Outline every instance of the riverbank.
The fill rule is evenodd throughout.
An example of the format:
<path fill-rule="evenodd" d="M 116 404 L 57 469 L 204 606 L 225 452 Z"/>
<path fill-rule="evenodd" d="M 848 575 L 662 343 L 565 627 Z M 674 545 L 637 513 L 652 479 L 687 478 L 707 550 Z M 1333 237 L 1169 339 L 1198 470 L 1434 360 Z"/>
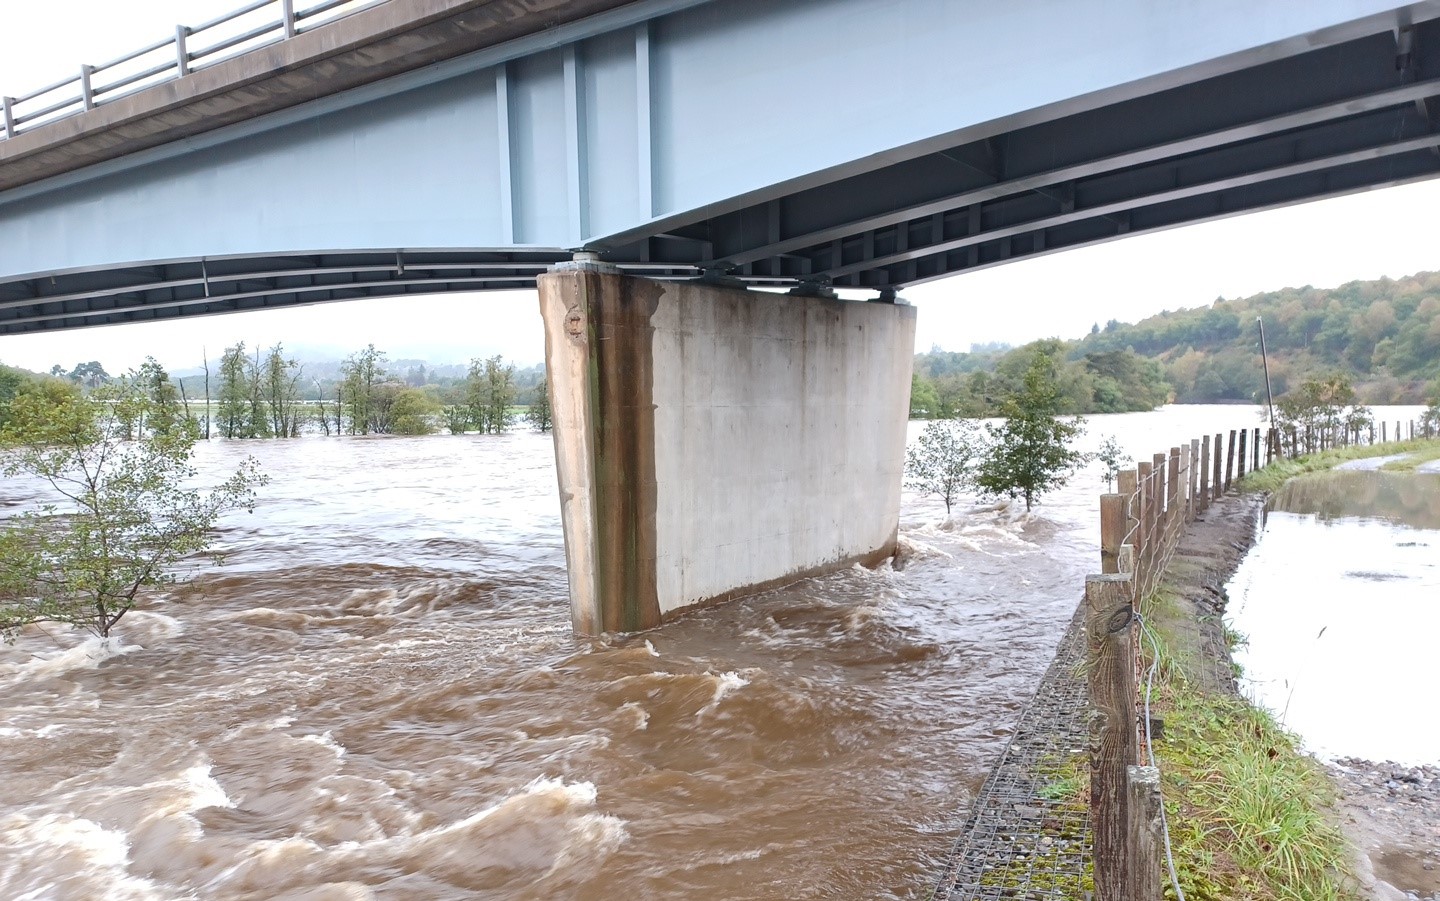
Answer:
<path fill-rule="evenodd" d="M 1356 868 L 1359 879 L 1375 901 L 1433 901 L 1440 898 L 1440 766 L 1404 766 L 1387 762 L 1380 763 L 1344 757 L 1329 764 L 1328 769 L 1340 792 L 1341 825 L 1356 850 Z"/>
<path fill-rule="evenodd" d="M 1351 888 L 1360 896 L 1378 901 L 1440 901 L 1440 766 L 1412 766 L 1347 757 L 1322 763 L 1335 795 L 1329 814 L 1349 845 L 1350 863 L 1358 884 Z M 1349 470 L 1426 471 L 1440 454 L 1440 442 L 1419 440 L 1373 447 L 1348 448 L 1281 462 L 1249 475 L 1242 486 L 1265 496 L 1296 475 L 1330 469 Z"/>
<path fill-rule="evenodd" d="M 1225 628 L 1223 617 L 1227 601 L 1224 587 L 1253 543 L 1263 499 L 1258 493 L 1224 497 L 1189 525 L 1156 592 L 1140 604 L 1147 627 L 1143 648 L 1143 669 L 1155 671 L 1151 711 L 1162 727 L 1155 744 L 1179 883 L 1189 901 L 1300 898 L 1336 901 L 1355 897 L 1345 841 L 1333 823 L 1336 792 L 1319 763 L 1301 751 L 1296 739 L 1240 696 L 1230 649 L 1238 637 Z"/>

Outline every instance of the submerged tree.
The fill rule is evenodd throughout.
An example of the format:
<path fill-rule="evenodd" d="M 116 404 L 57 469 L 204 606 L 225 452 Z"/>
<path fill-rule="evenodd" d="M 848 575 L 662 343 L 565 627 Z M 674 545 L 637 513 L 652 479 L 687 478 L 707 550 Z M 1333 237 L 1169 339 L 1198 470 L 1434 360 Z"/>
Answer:
<path fill-rule="evenodd" d="M 1358 397 L 1348 377 L 1338 373 L 1322 379 L 1308 379 L 1281 397 L 1276 404 L 1276 421 L 1283 434 L 1290 434 L 1303 453 L 1310 453 L 1353 440 L 1372 426 L 1373 419 L 1369 409 L 1358 402 Z"/>
<path fill-rule="evenodd" d="M 527 410 L 525 416 L 527 421 L 537 430 L 543 432 L 549 431 L 552 426 L 552 411 L 549 398 L 547 376 L 543 373 L 534 389 L 535 393 L 533 401 Z"/>
<path fill-rule="evenodd" d="M 391 430 L 397 435 L 429 435 L 437 430 L 437 422 L 441 414 L 441 405 L 421 388 L 407 387 L 396 392 L 390 410 Z"/>
<path fill-rule="evenodd" d="M 299 437 L 302 424 L 302 410 L 299 384 L 303 369 L 296 361 L 285 357 L 282 344 L 277 343 L 269 351 L 264 361 L 262 374 L 264 403 L 268 414 L 269 433 L 278 438 Z"/>
<path fill-rule="evenodd" d="M 9 423 L 0 434 L 6 475 L 37 477 L 64 500 L 9 518 L 0 531 L 0 635 L 11 640 L 20 628 L 35 622 L 63 623 L 106 639 L 114 625 L 148 593 L 183 580 L 183 566 L 207 557 L 219 561 L 211 548 L 212 528 L 223 511 L 253 506 L 254 489 L 266 481 L 249 459 L 224 481 L 205 492 L 192 486 L 197 473 L 190 461 L 198 431 L 191 422 L 166 432 L 147 429 L 128 441 L 126 423 L 153 422 L 153 401 L 134 383 L 99 388 L 89 397 L 51 385 L 17 396 Z"/>
<path fill-rule="evenodd" d="M 1106 437 L 1095 454 L 1095 458 L 1103 464 L 1107 490 L 1112 489 L 1119 472 L 1128 463 L 1132 461 L 1131 457 L 1125 453 L 1115 436 L 1111 435 Z"/>
<path fill-rule="evenodd" d="M 1024 499 L 1028 512 L 1036 498 L 1065 484 L 1069 477 L 1085 460 L 1085 455 L 1071 448 L 1069 443 L 1083 433 L 1083 420 L 1077 418 L 1069 422 L 1060 419 L 1061 392 L 1056 377 L 1056 361 L 1050 354 L 1036 354 L 1024 375 L 1021 387 L 1006 397 L 1000 408 L 1006 420 L 999 426 L 986 426 L 993 444 L 980 465 L 977 484 L 989 493 Z"/>
<path fill-rule="evenodd" d="M 977 425 L 970 420 L 938 420 L 928 423 L 914 444 L 906 450 L 905 485 L 911 489 L 941 497 L 949 515 L 955 500 L 964 489 L 975 485 L 975 467 L 985 452 L 984 439 Z"/>
<path fill-rule="evenodd" d="M 381 397 L 380 387 L 386 378 L 385 362 L 386 354 L 382 351 L 378 351 L 372 342 L 365 349 L 347 358 L 341 365 L 342 376 L 341 393 L 343 405 L 349 412 L 351 434 L 367 434 L 385 431 L 384 414 L 385 398 Z"/>
<path fill-rule="evenodd" d="M 472 360 L 466 379 L 465 394 L 470 423 L 483 433 L 498 434 L 508 429 L 514 423 L 514 415 L 511 408 L 515 401 L 517 393 L 514 376 L 515 371 L 513 364 L 505 364 L 501 356 L 497 355 L 483 360 L 478 358 Z"/>
<path fill-rule="evenodd" d="M 143 393 L 148 401 L 147 411 L 143 416 L 143 421 L 136 424 L 140 428 L 164 435 L 185 427 L 186 418 L 182 414 L 178 391 L 165 369 L 152 357 L 147 357 L 138 369 L 131 372 L 127 378 Z"/>
<path fill-rule="evenodd" d="M 242 342 L 225 349 L 219 364 L 219 380 L 216 410 L 217 425 L 221 436 L 230 439 L 249 436 L 250 414 L 250 395 L 249 374 L 245 352 L 245 346 Z"/>

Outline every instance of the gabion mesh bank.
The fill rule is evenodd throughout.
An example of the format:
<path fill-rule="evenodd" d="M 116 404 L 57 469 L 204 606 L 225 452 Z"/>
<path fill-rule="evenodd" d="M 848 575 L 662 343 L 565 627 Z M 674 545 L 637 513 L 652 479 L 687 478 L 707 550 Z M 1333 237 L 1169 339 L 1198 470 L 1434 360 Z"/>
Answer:
<path fill-rule="evenodd" d="M 1093 895 L 1087 747 L 1090 709 L 1083 667 L 1085 648 L 1082 603 L 1035 695 L 1023 713 L 1010 742 L 977 797 L 963 831 L 932 894 L 933 901 L 1052 901 L 1082 901 Z"/>

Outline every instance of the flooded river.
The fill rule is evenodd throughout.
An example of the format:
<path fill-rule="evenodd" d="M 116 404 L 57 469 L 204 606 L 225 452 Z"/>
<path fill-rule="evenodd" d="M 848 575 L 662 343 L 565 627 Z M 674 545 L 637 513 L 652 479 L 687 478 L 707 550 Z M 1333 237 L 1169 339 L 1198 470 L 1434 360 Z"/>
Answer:
<path fill-rule="evenodd" d="M 1237 657 L 1246 670 L 1248 691 L 1302 736 L 1308 748 L 1326 757 L 1349 756 L 1414 764 L 1440 764 L 1440 727 L 1433 715 L 1436 637 L 1440 635 L 1440 475 L 1370 471 L 1334 471 L 1293 479 L 1271 498 L 1260 538 L 1231 583 L 1230 619 L 1249 641 Z"/>
<path fill-rule="evenodd" d="M 906 493 L 901 534 L 914 559 L 903 571 L 853 569 L 692 615 L 647 635 L 588 641 L 570 636 L 551 442 L 545 435 L 211 442 L 198 451 L 203 470 L 217 474 L 253 453 L 272 478 L 254 514 L 227 517 L 220 537 L 229 565 L 125 618 L 115 648 L 66 632 L 33 630 L 0 652 L 0 897 L 11 899 L 778 899 L 923 898 L 987 769 L 1048 662 L 1096 561 L 1098 472 L 1092 467 L 1028 517 L 1005 509 L 973 512 L 946 528 L 940 501 Z M 1208 431 L 1254 424 L 1253 409 L 1207 407 L 1091 419 L 1090 444 L 1113 432 L 1137 456 Z M 0 486 L 0 503 L 11 509 L 36 502 L 35 486 L 12 481 Z"/>

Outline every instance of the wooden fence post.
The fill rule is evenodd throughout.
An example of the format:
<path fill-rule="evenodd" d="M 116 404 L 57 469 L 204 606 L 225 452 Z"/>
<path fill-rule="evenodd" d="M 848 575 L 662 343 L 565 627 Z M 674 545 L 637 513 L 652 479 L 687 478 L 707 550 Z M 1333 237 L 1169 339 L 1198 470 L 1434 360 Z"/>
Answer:
<path fill-rule="evenodd" d="M 1166 530 L 1167 554 L 1172 540 L 1172 531 L 1178 528 L 1176 524 L 1183 521 L 1184 513 L 1184 503 L 1181 487 L 1181 462 L 1180 447 L 1171 447 L 1168 461 L 1167 484 Z"/>
<path fill-rule="evenodd" d="M 1252 462 L 1251 471 L 1260 469 L 1260 430 L 1258 426 L 1253 429 L 1252 442 Z"/>
<path fill-rule="evenodd" d="M 1127 804 L 1130 830 L 1128 848 L 1130 855 L 1130 883 L 1125 897 L 1134 901 L 1160 901 L 1162 896 L 1161 855 L 1163 844 L 1161 809 L 1160 772 L 1156 767 L 1131 765 L 1127 769 Z"/>
<path fill-rule="evenodd" d="M 1142 591 L 1148 583 L 1148 575 L 1152 549 L 1152 540 L 1149 529 L 1154 501 L 1153 489 L 1152 466 L 1151 462 L 1141 461 L 1136 464 L 1137 487 L 1134 513 L 1137 519 L 1134 540 L 1136 555 L 1136 567 L 1135 574 L 1137 591 Z"/>
<path fill-rule="evenodd" d="M 1238 447 L 1236 479 L 1238 481 L 1243 479 L 1246 473 L 1248 429 L 1241 429 L 1239 432 L 1239 443 Z"/>
<path fill-rule="evenodd" d="M 1190 479 L 1190 449 L 1188 444 L 1182 444 L 1180 448 L 1179 463 L 1178 508 L 1181 521 L 1188 521 L 1191 514 L 1191 505 L 1188 490 Z"/>
<path fill-rule="evenodd" d="M 1235 430 L 1230 430 L 1226 459 L 1224 485 L 1224 490 L 1227 494 L 1231 488 L 1233 483 L 1234 463 L 1237 436 Z"/>
<path fill-rule="evenodd" d="M 1152 496 L 1152 568 L 1151 577 L 1158 580 L 1158 565 L 1165 552 L 1164 539 L 1165 527 L 1169 514 L 1167 503 L 1169 496 L 1167 476 L 1168 472 L 1168 456 L 1163 453 L 1152 455 L 1152 477 L 1154 488 Z"/>
<path fill-rule="evenodd" d="M 1131 872 L 1128 769 L 1137 758 L 1133 633 L 1132 580 L 1130 575 L 1090 575 L 1086 580 L 1089 692 L 1093 710 L 1089 743 L 1094 874 L 1097 901 L 1133 901 L 1128 889 Z"/>
<path fill-rule="evenodd" d="M 1101 494 L 1100 501 L 1101 550 L 1101 570 L 1105 575 L 1118 573 L 1118 557 L 1120 545 L 1123 543 L 1126 530 L 1126 500 L 1123 494 Z"/>
<path fill-rule="evenodd" d="M 1223 433 L 1216 433 L 1214 443 L 1213 468 L 1214 469 L 1212 486 L 1213 498 L 1219 500 L 1223 494 L 1222 467 L 1222 447 Z"/>
<path fill-rule="evenodd" d="M 1192 439 L 1190 443 L 1188 464 L 1189 472 L 1187 483 L 1189 495 L 1189 517 L 1192 521 L 1200 511 L 1198 498 L 1200 493 L 1199 488 L 1200 481 L 1199 472 L 1201 468 L 1200 449 L 1200 439 Z"/>
<path fill-rule="evenodd" d="M 1208 508 L 1211 497 L 1210 480 L 1211 436 L 1206 434 L 1201 441 L 1199 483 L 1200 508 L 1202 512 Z"/>

